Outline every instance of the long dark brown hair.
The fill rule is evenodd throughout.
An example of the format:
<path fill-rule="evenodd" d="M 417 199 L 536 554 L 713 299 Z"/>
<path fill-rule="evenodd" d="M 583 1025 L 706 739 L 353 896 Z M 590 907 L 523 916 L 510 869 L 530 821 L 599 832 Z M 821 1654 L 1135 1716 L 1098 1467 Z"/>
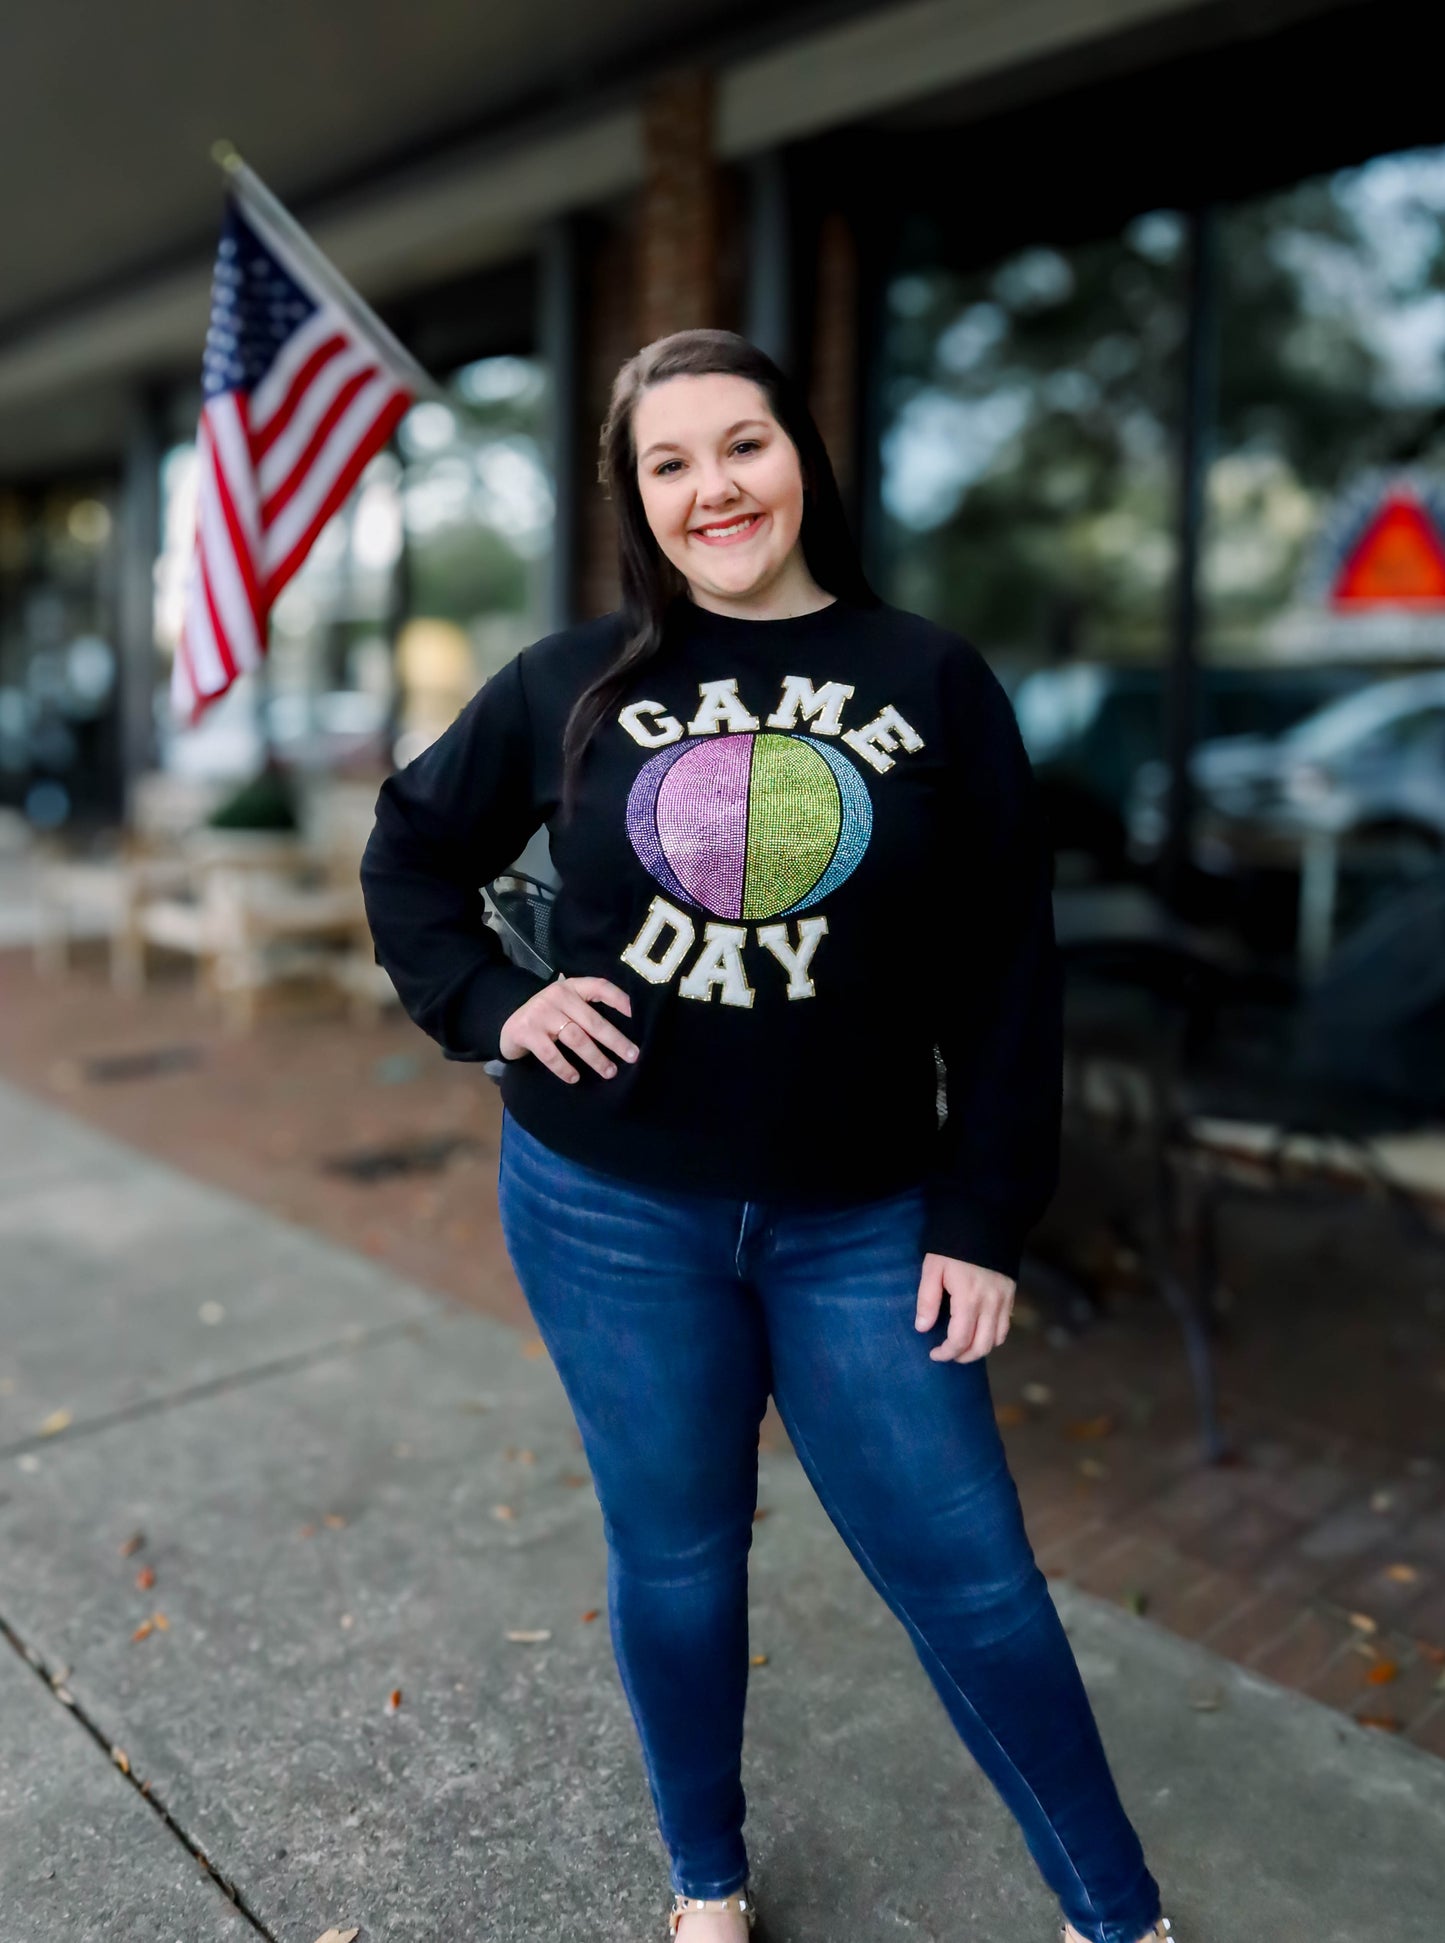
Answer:
<path fill-rule="evenodd" d="M 872 607 L 879 599 L 867 582 L 827 452 L 801 389 L 760 349 L 734 332 L 700 328 L 676 332 L 652 342 L 627 360 L 618 371 L 600 438 L 599 476 L 616 511 L 624 645 L 612 663 L 580 693 L 569 715 L 563 738 L 562 817 L 570 818 L 582 756 L 594 731 L 642 667 L 661 652 L 668 608 L 686 592 L 686 580 L 661 551 L 647 521 L 638 484 L 632 420 L 635 406 L 644 390 L 678 376 L 733 374 L 756 383 L 799 455 L 804 490 L 800 540 L 807 566 L 816 583 L 842 601 Z"/>

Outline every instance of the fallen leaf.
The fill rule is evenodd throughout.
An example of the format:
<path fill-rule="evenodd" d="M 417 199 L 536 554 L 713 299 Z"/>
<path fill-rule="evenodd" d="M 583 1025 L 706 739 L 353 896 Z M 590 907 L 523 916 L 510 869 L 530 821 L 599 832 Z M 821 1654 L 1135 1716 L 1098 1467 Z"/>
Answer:
<path fill-rule="evenodd" d="M 1417 1640 L 1415 1644 L 1418 1652 L 1429 1664 L 1445 1666 L 1445 1648 L 1422 1640 Z"/>
<path fill-rule="evenodd" d="M 1396 1662 L 1389 1660 L 1380 1660 L 1369 1669 L 1365 1676 L 1366 1684 L 1373 1686 L 1388 1684 L 1398 1678 L 1399 1668 Z"/>
<path fill-rule="evenodd" d="M 75 1705 L 74 1697 L 66 1687 L 57 1685 L 54 1690 L 57 1699 L 66 1706 L 71 1707 Z"/>
<path fill-rule="evenodd" d="M 1004 1403 L 997 1406 L 994 1413 L 996 1422 L 1000 1427 L 1015 1427 L 1028 1421 L 1027 1409 L 1021 1403 Z"/>
<path fill-rule="evenodd" d="M 1395 1733 L 1400 1731 L 1402 1723 L 1398 1718 L 1388 1715 L 1361 1714 L 1354 1717 L 1359 1725 L 1385 1732 Z"/>
<path fill-rule="evenodd" d="M 1189 1694 L 1189 1705 L 1194 1711 L 1207 1712 L 1217 1711 L 1222 1707 L 1224 1698 L 1222 1688 L 1208 1688 Z"/>
<path fill-rule="evenodd" d="M 388 1715 L 395 1714 L 400 1708 L 402 1701 L 402 1693 L 399 1688 L 393 1690 L 389 1695 L 383 1711 Z"/>
<path fill-rule="evenodd" d="M 155 1629 L 153 1619 L 146 1619 L 134 1630 L 131 1636 L 132 1642 L 143 1640 Z"/>
<path fill-rule="evenodd" d="M 1143 1616 L 1147 1610 L 1148 1604 L 1148 1593 L 1141 1589 L 1131 1589 L 1124 1594 L 1121 1602 L 1127 1610 L 1139 1616 Z"/>
<path fill-rule="evenodd" d="M 168 1620 L 165 1614 L 161 1612 L 158 1612 L 153 1615 L 153 1622 L 158 1629 L 163 1631 L 168 1630 Z"/>
<path fill-rule="evenodd" d="M 49 1415 L 41 1425 L 38 1434 L 45 1436 L 57 1434 L 70 1426 L 73 1420 L 73 1413 L 68 1409 L 62 1408 Z"/>
<path fill-rule="evenodd" d="M 1361 1632 L 1367 1634 L 1372 1634 L 1378 1631 L 1378 1622 L 1367 1614 L 1356 1612 L 1352 1612 L 1347 1615 L 1350 1626 Z"/>
<path fill-rule="evenodd" d="M 1050 1386 L 1041 1382 L 1029 1382 L 1024 1385 L 1021 1393 L 1025 1402 L 1036 1407 L 1046 1407 L 1053 1402 L 1053 1392 Z"/>
<path fill-rule="evenodd" d="M 138 1570 L 134 1582 L 137 1588 L 142 1590 L 149 1589 L 154 1585 L 156 1576 L 154 1568 L 147 1564 Z"/>
<path fill-rule="evenodd" d="M 333 1529 L 343 1528 L 348 1523 L 344 1516 L 332 1513 L 324 1514 L 323 1520 L 324 1524 Z"/>
<path fill-rule="evenodd" d="M 765 1507 L 758 1507 L 753 1514 L 753 1523 L 757 1523 L 762 1521 L 768 1517 L 769 1513 L 769 1508 Z"/>
<path fill-rule="evenodd" d="M 316 1939 L 314 1943 L 354 1943 L 354 1939 L 359 1935 L 359 1927 L 353 1927 L 344 1931 L 339 1930 L 334 1927 L 329 1929 Z"/>
<path fill-rule="evenodd" d="M 1386 1568 L 1385 1575 L 1391 1581 L 1399 1584 L 1408 1585 L 1416 1583 L 1420 1577 L 1418 1568 L 1407 1563 L 1395 1563 Z"/>
<path fill-rule="evenodd" d="M 496 1504 L 491 1507 L 493 1517 L 501 1521 L 513 1521 L 516 1516 L 515 1508 L 507 1504 Z"/>
<path fill-rule="evenodd" d="M 506 1637 L 510 1641 L 521 1643 L 539 1643 L 549 1640 L 552 1636 L 550 1629 L 516 1629 L 507 1631 Z"/>
<path fill-rule="evenodd" d="M 50 1674 L 50 1683 L 52 1687 L 59 1686 L 68 1676 L 71 1669 L 68 1665 L 61 1664 Z"/>
<path fill-rule="evenodd" d="M 299 1537 L 308 1539 L 315 1535 L 317 1527 L 313 1524 L 309 1523 L 300 1528 L 298 1534 Z"/>
<path fill-rule="evenodd" d="M 1115 1428 L 1115 1420 L 1110 1414 L 1102 1414 L 1091 1418 L 1073 1421 L 1066 1426 L 1066 1435 L 1071 1439 L 1077 1441 L 1090 1441 L 1102 1439 L 1110 1435 Z"/>
<path fill-rule="evenodd" d="M 599 1616 L 599 1609 L 589 1609 L 581 1615 L 582 1623 L 593 1623 Z"/>
<path fill-rule="evenodd" d="M 119 1548 L 120 1555 L 124 1557 L 133 1555 L 145 1542 L 143 1532 L 135 1531 L 128 1536 L 122 1543 Z"/>
<path fill-rule="evenodd" d="M 750 1656 L 750 1666 L 762 1666 L 768 1664 L 769 1655 L 765 1654 L 754 1654 Z"/>
<path fill-rule="evenodd" d="M 1364 1639 L 1358 1639 L 1351 1642 L 1349 1649 L 1352 1653 L 1371 1661 L 1376 1660 L 1379 1656 L 1377 1648 Z"/>
<path fill-rule="evenodd" d="M 562 1475 L 560 1481 L 563 1485 L 573 1488 L 581 1488 L 590 1482 L 589 1477 L 583 1474 L 569 1473 Z"/>
<path fill-rule="evenodd" d="M 1095 1480 L 1104 1478 L 1109 1475 L 1109 1467 L 1097 1458 L 1085 1458 L 1080 1460 L 1077 1468 L 1083 1476 Z"/>
<path fill-rule="evenodd" d="M 120 1767 L 123 1773 L 129 1774 L 131 1770 L 128 1758 L 124 1750 L 115 1746 L 112 1750 L 112 1757 L 116 1765 Z"/>

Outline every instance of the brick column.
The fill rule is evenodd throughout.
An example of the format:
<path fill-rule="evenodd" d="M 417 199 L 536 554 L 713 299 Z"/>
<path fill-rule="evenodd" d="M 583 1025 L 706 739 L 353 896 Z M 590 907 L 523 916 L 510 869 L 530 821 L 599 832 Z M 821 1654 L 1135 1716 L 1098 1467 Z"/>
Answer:
<path fill-rule="evenodd" d="M 717 324 L 719 229 L 719 187 L 713 149 L 714 93 L 712 76 L 705 71 L 683 71 L 652 88 L 644 105 L 644 181 L 641 194 L 638 262 L 640 342 L 648 342 L 673 330 Z"/>
<path fill-rule="evenodd" d="M 633 222 L 619 221 L 594 231 L 580 281 L 582 342 L 579 379 L 582 423 L 577 452 L 577 610 L 580 618 L 592 617 L 613 609 L 618 602 L 615 519 L 598 478 L 600 454 L 599 434 L 618 368 L 640 347 L 637 276 L 638 240 Z"/>
<path fill-rule="evenodd" d="M 713 152 L 714 90 L 710 73 L 686 69 L 654 85 L 643 103 L 644 181 L 630 211 L 595 224 L 578 279 L 580 314 L 579 392 L 582 423 L 577 462 L 577 612 L 587 617 L 617 605 L 615 521 L 596 479 L 597 437 L 617 370 L 641 346 L 675 330 L 699 326 L 734 327 L 740 303 L 740 217 L 736 184 L 717 167 Z"/>

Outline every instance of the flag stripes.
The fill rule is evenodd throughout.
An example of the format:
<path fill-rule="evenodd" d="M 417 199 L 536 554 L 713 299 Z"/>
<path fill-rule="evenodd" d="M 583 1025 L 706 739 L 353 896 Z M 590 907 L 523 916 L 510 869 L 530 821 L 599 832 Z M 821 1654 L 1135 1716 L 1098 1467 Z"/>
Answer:
<path fill-rule="evenodd" d="M 231 197 L 213 279 L 211 322 L 203 371 L 204 400 L 199 424 L 196 531 L 182 630 L 172 669 L 171 698 L 175 714 L 192 725 L 242 672 L 257 667 L 265 654 L 270 610 L 372 457 L 386 442 L 416 396 L 413 385 L 399 377 L 381 345 L 371 342 L 362 326 L 323 293 L 263 214 Z"/>

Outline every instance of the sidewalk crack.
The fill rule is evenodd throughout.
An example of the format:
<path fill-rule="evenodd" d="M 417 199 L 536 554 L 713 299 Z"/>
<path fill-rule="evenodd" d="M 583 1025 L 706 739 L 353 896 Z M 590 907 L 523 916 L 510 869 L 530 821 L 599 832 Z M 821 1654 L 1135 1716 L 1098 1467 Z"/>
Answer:
<path fill-rule="evenodd" d="M 0 1462 L 31 1452 L 47 1449 L 124 1424 L 292 1372 L 407 1335 L 417 1338 L 425 1333 L 427 1322 L 419 1316 L 367 1329 L 358 1329 L 337 1340 L 217 1377 L 97 1415 L 53 1433 L 37 1432 L 0 1447 Z"/>
<path fill-rule="evenodd" d="M 123 1749 L 113 1743 L 64 1685 L 61 1669 L 50 1670 L 37 1650 L 21 1638 L 13 1626 L 0 1613 L 0 1632 L 23 1662 L 28 1665 L 56 1701 L 104 1751 L 109 1762 L 191 1856 L 264 1943 L 278 1943 L 278 1938 L 249 1905 L 235 1882 L 212 1861 L 154 1792 L 150 1781 L 140 1781 Z"/>

